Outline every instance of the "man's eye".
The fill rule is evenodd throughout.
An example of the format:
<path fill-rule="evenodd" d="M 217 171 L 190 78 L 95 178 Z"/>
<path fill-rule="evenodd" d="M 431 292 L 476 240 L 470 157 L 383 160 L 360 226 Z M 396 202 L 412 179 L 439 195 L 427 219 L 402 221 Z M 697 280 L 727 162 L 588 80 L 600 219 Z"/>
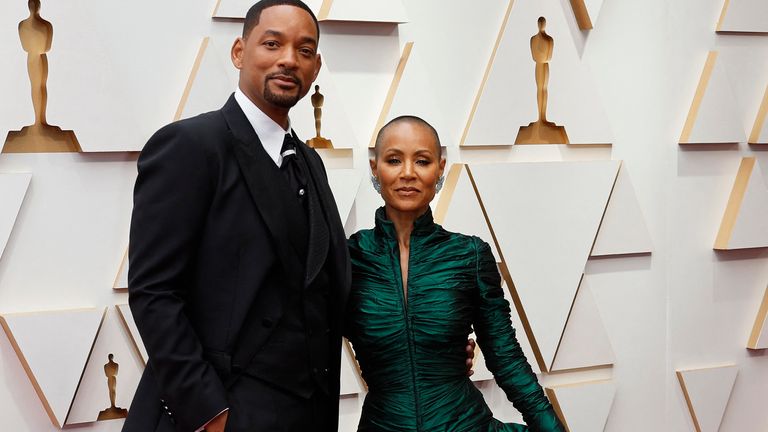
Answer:
<path fill-rule="evenodd" d="M 315 53 L 316 52 L 312 49 L 308 48 L 303 48 L 298 51 L 303 55 L 309 57 L 314 55 Z"/>
<path fill-rule="evenodd" d="M 278 47 L 278 43 L 275 41 L 267 41 L 263 44 L 269 48 L 274 48 Z"/>

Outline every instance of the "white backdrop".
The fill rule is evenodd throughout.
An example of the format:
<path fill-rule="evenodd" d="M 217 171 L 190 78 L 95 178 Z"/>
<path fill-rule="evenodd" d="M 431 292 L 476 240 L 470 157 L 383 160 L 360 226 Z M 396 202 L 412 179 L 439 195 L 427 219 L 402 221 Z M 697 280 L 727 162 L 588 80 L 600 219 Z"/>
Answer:
<path fill-rule="evenodd" d="M 712 247 L 742 155 L 755 155 L 765 177 L 768 173 L 768 149 L 744 144 L 682 147 L 677 144 L 708 52 L 716 48 L 725 64 L 745 131 L 750 131 L 768 79 L 768 36 L 714 33 L 724 0 L 606 0 L 591 32 L 572 31 L 583 44 L 583 59 L 589 66 L 614 139 L 612 148 L 574 150 L 549 147 L 457 148 L 509 1 L 468 2 L 431 0 L 403 0 L 408 17 L 407 24 L 322 23 L 321 49 L 346 105 L 359 145 L 350 156 L 323 153 L 331 165 L 367 172 L 368 144 L 404 42 L 415 41 L 441 111 L 442 125 L 450 162 L 472 163 L 529 160 L 612 159 L 625 161 L 654 245 L 652 255 L 591 259 L 585 270 L 615 355 L 614 367 L 542 376 L 544 386 L 612 377 L 617 389 L 605 431 L 695 431 L 674 371 L 733 363 L 739 371 L 720 431 L 768 431 L 768 414 L 764 403 L 768 386 L 768 355 L 744 348 L 768 280 L 768 250 L 713 252 Z M 54 42 L 49 58 L 49 122 L 76 132 L 83 149 L 118 150 L 139 147 L 154 130 L 172 119 L 202 38 L 209 35 L 226 52 L 241 23 L 210 20 L 216 0 L 120 3 L 75 1 L 43 3 L 41 15 L 54 24 Z M 127 240 L 136 153 L 97 154 L 0 154 L 0 172 L 32 172 L 31 184 L 0 262 L 0 313 L 106 306 L 125 303 L 127 294 L 111 290 Z M 15 28 L 26 15 L 25 1 L 15 0 L 0 4 L 0 48 L 4 66 L 0 71 L 0 130 L 18 129 L 31 120 L 24 60 Z M 0 338 L 0 430 L 55 431 L 6 336 Z M 379 199 L 364 181 L 345 229 L 350 233 L 371 226 Z M 479 384 L 498 419 L 513 420 L 519 416 L 491 381 Z M 345 396 L 341 404 L 341 431 L 354 431 L 363 396 Z M 121 420 L 82 425 L 82 431 L 118 431 Z M 567 0 L 551 0 L 562 4 L 571 27 L 576 25 Z M 298 132 L 308 138 L 313 130 Z"/>

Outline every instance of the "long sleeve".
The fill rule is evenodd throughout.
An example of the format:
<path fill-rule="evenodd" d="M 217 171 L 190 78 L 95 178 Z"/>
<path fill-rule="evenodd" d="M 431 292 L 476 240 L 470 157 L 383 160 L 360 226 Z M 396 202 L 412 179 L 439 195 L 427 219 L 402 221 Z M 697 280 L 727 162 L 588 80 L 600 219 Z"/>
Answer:
<path fill-rule="evenodd" d="M 203 359 L 202 345 L 187 314 L 191 272 L 195 262 L 199 238 L 214 191 L 214 175 L 211 158 L 207 157 L 203 143 L 191 132 L 176 123 L 159 130 L 149 141 L 138 160 L 138 176 L 134 193 L 134 205 L 130 233 L 129 301 L 136 323 L 149 354 L 149 363 L 161 393 L 179 428 L 193 431 L 227 408 L 226 394 L 223 384 L 211 365 Z"/>
<path fill-rule="evenodd" d="M 488 244 L 475 237 L 475 245 L 477 256 L 477 274 L 478 296 L 474 324 L 476 335 L 489 369 L 493 372 L 496 382 L 504 391 L 507 397 L 522 414 L 529 430 L 537 432 L 565 431 L 540 386 L 535 375 L 529 365 L 515 336 L 515 331 L 511 324 L 509 304 L 503 294 L 500 277 L 495 260 Z"/>

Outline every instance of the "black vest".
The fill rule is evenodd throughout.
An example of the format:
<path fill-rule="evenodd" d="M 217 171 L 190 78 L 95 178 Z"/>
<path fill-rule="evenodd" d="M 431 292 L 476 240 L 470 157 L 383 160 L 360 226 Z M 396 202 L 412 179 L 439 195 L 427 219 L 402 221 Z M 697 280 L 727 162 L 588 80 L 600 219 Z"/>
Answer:
<path fill-rule="evenodd" d="M 284 312 L 278 323 L 269 323 L 275 327 L 269 338 L 245 368 L 244 373 L 270 383 L 307 399 L 318 389 L 327 394 L 329 386 L 328 379 L 330 335 L 329 322 L 329 309 L 330 257 L 326 254 L 322 268 L 312 280 L 305 282 L 303 289 L 297 290 L 280 283 L 267 284 L 263 289 L 291 289 L 285 296 Z M 321 223 L 327 228 L 327 221 L 320 205 L 317 189 L 310 179 L 304 195 L 295 194 L 285 199 L 298 199 L 305 211 L 305 218 L 298 218 L 307 225 L 293 228 L 310 234 L 310 225 Z M 305 247 L 300 253 L 301 262 L 307 263 L 307 254 L 311 252 Z M 299 168 L 306 170 L 306 164 L 299 158 Z M 306 268 L 288 270 L 299 271 L 306 275 Z M 276 267 L 275 271 L 278 275 L 285 272 Z"/>

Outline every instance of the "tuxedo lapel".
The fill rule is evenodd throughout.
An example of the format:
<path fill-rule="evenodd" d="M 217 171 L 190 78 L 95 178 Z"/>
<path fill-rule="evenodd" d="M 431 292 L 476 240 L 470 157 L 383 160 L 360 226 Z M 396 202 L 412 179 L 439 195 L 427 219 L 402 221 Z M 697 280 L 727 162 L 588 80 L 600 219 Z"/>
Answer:
<path fill-rule="evenodd" d="M 302 278 L 304 265 L 301 261 L 302 252 L 306 247 L 307 237 L 305 229 L 300 229 L 305 225 L 301 219 L 303 210 L 297 200 L 285 199 L 291 196 L 291 191 L 282 179 L 282 174 L 264 149 L 257 135 L 233 96 L 231 96 L 221 111 L 232 133 L 231 146 L 245 182 L 258 211 L 271 234 L 277 252 L 285 266 L 286 274 L 293 285 L 302 286 Z"/>
<path fill-rule="evenodd" d="M 314 169 L 310 168 L 310 162 L 302 144 L 296 137 L 294 132 L 294 138 L 296 141 L 296 147 L 300 154 L 298 160 L 304 172 L 308 173 L 309 188 L 308 201 L 308 215 L 309 235 L 307 249 L 307 262 L 305 284 L 311 283 L 320 271 L 325 263 L 327 257 L 330 244 L 329 229 L 328 218 L 322 206 L 320 196 L 320 185 L 313 174 Z"/>

